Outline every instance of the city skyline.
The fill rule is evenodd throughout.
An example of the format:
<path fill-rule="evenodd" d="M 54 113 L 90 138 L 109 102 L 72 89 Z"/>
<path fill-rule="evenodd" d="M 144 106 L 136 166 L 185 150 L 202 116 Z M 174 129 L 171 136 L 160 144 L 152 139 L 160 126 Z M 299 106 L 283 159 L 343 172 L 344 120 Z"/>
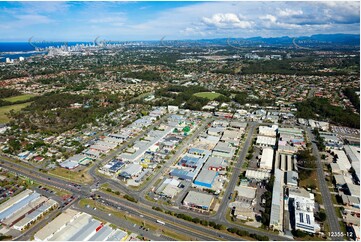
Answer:
<path fill-rule="evenodd" d="M 0 41 L 19 41 L 26 42 L 29 38 L 33 37 L 35 41 L 92 41 L 99 35 L 103 40 L 126 41 L 158 40 L 164 37 L 169 40 L 174 39 L 188 39 L 237 38 L 246 38 L 258 36 L 267 37 L 294 36 L 309 36 L 315 34 L 333 34 L 337 33 L 352 34 L 359 34 L 360 26 L 359 2 L 354 1 L 336 2 L 322 2 L 317 2 L 0 2 L 0 19 L 3 24 L 0 28 Z"/>

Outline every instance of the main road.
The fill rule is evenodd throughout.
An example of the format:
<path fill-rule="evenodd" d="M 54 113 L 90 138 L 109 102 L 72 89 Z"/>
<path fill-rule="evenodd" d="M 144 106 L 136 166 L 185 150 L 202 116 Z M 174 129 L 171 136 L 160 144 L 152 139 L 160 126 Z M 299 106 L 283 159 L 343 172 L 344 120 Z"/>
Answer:
<path fill-rule="evenodd" d="M 321 161 L 320 155 L 316 144 L 314 136 L 309 128 L 304 128 L 307 132 L 308 137 L 309 137 L 312 144 L 312 148 L 313 154 L 316 159 L 317 171 L 317 176 L 319 183 L 322 196 L 323 203 L 326 211 L 327 217 L 327 221 L 328 223 L 330 228 L 330 232 L 335 235 L 342 234 L 338 218 L 336 214 L 329 189 L 325 180 L 325 177 L 322 164 Z M 339 237 L 333 236 L 335 237 L 331 237 L 332 240 L 343 240 L 343 237 Z"/>
<path fill-rule="evenodd" d="M 95 192 L 101 195 L 101 200 L 109 204 L 116 204 L 118 209 L 134 214 L 142 213 L 145 219 L 149 222 L 155 222 L 158 218 L 166 222 L 165 227 L 172 231 L 183 233 L 186 233 L 200 240 L 214 240 L 221 237 L 227 240 L 240 240 L 240 237 L 231 235 L 220 231 L 216 231 L 210 228 L 180 220 L 174 217 L 154 210 L 150 207 L 142 204 L 133 203 L 129 201 L 111 196 L 106 193 L 100 192 Z M 61 179 L 52 177 L 37 171 L 34 171 L 30 168 L 21 166 L 21 165 L 4 160 L 0 158 L 1 166 L 11 171 L 39 182 L 65 190 L 69 191 L 81 198 L 89 197 L 91 194 L 89 186 L 83 186 L 81 190 L 69 185 L 69 182 L 65 182 Z"/>

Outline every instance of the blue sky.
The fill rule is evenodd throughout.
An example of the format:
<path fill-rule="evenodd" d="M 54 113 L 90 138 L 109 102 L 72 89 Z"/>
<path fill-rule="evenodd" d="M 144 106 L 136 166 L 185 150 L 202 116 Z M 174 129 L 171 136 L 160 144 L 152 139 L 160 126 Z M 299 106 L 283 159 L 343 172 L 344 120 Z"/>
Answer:
<path fill-rule="evenodd" d="M 346 33 L 359 34 L 360 28 L 360 5 L 359 1 L 333 2 L 326 1 L 298 2 L 294 1 L 278 2 L 245 2 L 240 2 L 0 2 L 0 41 L 26 41 L 31 37 L 36 41 L 92 41 L 98 36 L 104 40 L 122 41 L 133 40 L 160 40 L 164 35 L 166 39 L 187 39 L 241 37 L 249 37 L 260 36 L 264 37 L 293 36 L 334 33 Z"/>

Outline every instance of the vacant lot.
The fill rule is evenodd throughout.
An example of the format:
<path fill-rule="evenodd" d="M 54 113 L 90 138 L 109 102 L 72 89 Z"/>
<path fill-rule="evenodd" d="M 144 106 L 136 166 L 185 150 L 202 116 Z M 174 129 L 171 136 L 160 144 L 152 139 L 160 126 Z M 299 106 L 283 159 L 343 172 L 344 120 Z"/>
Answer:
<path fill-rule="evenodd" d="M 87 173 L 90 168 L 90 167 L 83 168 L 76 170 L 68 170 L 64 168 L 58 167 L 53 170 L 49 171 L 50 174 L 57 176 L 59 176 L 68 180 L 70 180 L 77 183 L 83 183 L 87 184 L 92 182 L 92 177 Z"/>
<path fill-rule="evenodd" d="M 222 95 L 222 94 L 210 92 L 201 92 L 193 94 L 198 97 L 206 98 L 210 100 L 213 100 L 221 95 Z"/>
<path fill-rule="evenodd" d="M 6 98 L 2 99 L 5 101 L 14 102 L 20 101 L 24 101 L 29 99 L 35 96 L 36 95 L 28 94 L 23 94 L 25 95 L 20 95 Z"/>
<path fill-rule="evenodd" d="M 5 123 L 9 122 L 10 119 L 9 118 L 6 114 L 10 112 L 10 110 L 14 110 L 16 112 L 22 109 L 31 104 L 31 102 L 26 102 L 28 103 L 25 103 L 13 105 L 6 106 L 0 107 L 0 123 Z"/>

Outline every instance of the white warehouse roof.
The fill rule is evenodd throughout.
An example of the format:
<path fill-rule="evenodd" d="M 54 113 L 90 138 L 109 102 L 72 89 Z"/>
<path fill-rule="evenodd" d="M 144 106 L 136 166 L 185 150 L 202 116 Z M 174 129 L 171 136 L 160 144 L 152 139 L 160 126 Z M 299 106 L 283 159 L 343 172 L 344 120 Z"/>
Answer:
<path fill-rule="evenodd" d="M 273 164 L 273 160 L 274 152 L 273 148 L 271 148 L 267 147 L 263 149 L 260 164 L 260 169 L 271 170 L 272 170 Z"/>

